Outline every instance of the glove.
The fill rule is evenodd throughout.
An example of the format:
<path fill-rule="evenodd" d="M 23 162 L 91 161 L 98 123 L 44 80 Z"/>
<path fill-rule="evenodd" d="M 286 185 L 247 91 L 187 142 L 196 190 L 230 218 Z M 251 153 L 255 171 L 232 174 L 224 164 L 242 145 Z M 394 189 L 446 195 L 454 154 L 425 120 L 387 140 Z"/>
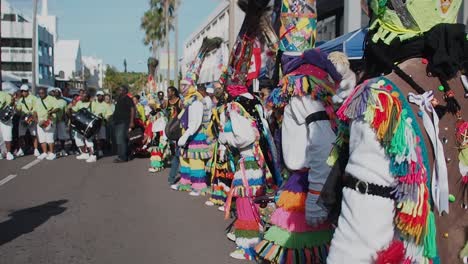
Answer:
<path fill-rule="evenodd" d="M 306 205 L 306 220 L 307 224 L 313 227 L 317 226 L 323 223 L 327 220 L 328 216 L 328 211 L 317 204 L 318 198 L 319 200 L 319 195 L 309 193 L 307 194 Z"/>
<path fill-rule="evenodd" d="M 221 163 L 225 161 L 226 159 L 226 152 L 225 148 L 221 148 L 220 146 L 219 153 L 219 162 L 221 162 Z"/>
<path fill-rule="evenodd" d="M 141 148 L 144 150 L 145 150 L 149 147 L 146 145 L 145 145 Z"/>
<path fill-rule="evenodd" d="M 178 146 L 180 147 L 184 147 L 186 145 L 188 138 L 188 136 L 186 132 L 178 141 Z"/>

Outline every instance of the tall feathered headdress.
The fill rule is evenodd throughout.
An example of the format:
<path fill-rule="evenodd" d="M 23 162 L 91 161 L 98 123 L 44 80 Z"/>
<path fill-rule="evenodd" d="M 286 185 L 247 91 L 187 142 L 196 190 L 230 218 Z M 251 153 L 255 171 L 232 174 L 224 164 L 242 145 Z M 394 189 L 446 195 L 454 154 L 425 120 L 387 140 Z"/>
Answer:
<path fill-rule="evenodd" d="M 255 42 L 262 38 L 265 31 L 262 26 L 270 26 L 269 23 L 265 23 L 265 20 L 271 9 L 269 5 L 270 0 L 239 0 L 238 2 L 239 8 L 245 12 L 245 17 L 239 33 L 233 47 L 232 48 L 228 66 L 226 70 L 220 77 L 220 82 L 224 84 L 229 92 L 230 87 L 245 87 L 249 83 L 248 75 L 254 48 Z"/>
<path fill-rule="evenodd" d="M 203 41 L 201 46 L 194 60 L 193 60 L 188 68 L 184 78 L 182 82 L 191 85 L 195 85 L 198 80 L 202 65 L 207 54 L 214 50 L 218 49 L 221 45 L 223 41 L 222 38 L 217 37 L 213 38 L 209 38 L 205 37 Z"/>

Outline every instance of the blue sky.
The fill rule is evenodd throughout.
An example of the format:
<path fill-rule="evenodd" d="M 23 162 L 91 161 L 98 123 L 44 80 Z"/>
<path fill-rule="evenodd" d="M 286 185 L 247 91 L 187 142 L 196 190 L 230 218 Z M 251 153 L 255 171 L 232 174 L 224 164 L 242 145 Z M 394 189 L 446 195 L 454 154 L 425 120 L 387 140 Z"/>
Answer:
<path fill-rule="evenodd" d="M 144 32 L 140 29 L 141 17 L 149 5 L 149 0 L 49 0 L 49 14 L 58 16 L 59 39 L 80 39 L 83 56 L 96 56 L 104 59 L 105 63 L 116 66 L 119 70 L 123 70 L 123 59 L 127 59 L 128 71 L 147 71 L 146 61 L 150 53 L 149 48 L 143 45 Z M 179 11 L 179 57 L 183 54 L 182 47 L 185 40 L 206 18 L 222 0 L 181 0 L 181 5 Z M 32 0 L 8 0 L 13 6 L 30 16 L 32 12 Z M 39 4 L 38 14 L 41 10 L 40 4 L 43 0 L 38 0 Z"/>

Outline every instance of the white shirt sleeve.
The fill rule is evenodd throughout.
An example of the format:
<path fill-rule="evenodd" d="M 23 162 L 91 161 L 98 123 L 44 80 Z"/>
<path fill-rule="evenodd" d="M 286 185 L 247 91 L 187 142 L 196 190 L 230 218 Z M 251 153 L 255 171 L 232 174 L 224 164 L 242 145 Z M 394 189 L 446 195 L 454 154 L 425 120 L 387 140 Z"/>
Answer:
<path fill-rule="evenodd" d="M 230 111 L 230 118 L 232 126 L 232 133 L 225 133 L 225 138 L 228 144 L 237 148 L 244 148 L 254 143 L 256 138 L 255 129 L 252 125 L 251 121 L 241 115 L 235 111 Z"/>
<path fill-rule="evenodd" d="M 285 108 L 284 113 L 282 128 L 282 148 L 284 161 L 286 166 L 291 170 L 299 170 L 308 167 L 306 158 L 307 154 L 307 128 L 304 122 L 302 125 L 298 122 L 292 111 L 291 105 L 287 105 Z"/>
<path fill-rule="evenodd" d="M 189 106 L 188 127 L 184 134 L 186 137 L 194 135 L 198 130 L 200 127 L 202 123 L 203 115 L 203 105 L 200 101 L 195 101 Z"/>

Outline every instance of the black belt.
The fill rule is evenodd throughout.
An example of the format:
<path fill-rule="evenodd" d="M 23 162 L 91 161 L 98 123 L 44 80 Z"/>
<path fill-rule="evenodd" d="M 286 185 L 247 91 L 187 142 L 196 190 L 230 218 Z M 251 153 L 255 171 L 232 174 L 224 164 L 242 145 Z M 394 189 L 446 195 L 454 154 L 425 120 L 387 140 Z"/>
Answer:
<path fill-rule="evenodd" d="M 313 113 L 306 117 L 306 124 L 308 125 L 313 122 L 327 120 L 329 120 L 329 118 L 328 114 L 324 111 L 321 111 Z"/>
<path fill-rule="evenodd" d="M 372 195 L 379 196 L 385 198 L 393 199 L 394 198 L 393 191 L 394 193 L 394 189 L 393 187 L 383 186 L 362 181 L 356 178 L 351 175 L 347 174 L 346 177 L 344 186 L 354 190 L 362 194 Z"/>

